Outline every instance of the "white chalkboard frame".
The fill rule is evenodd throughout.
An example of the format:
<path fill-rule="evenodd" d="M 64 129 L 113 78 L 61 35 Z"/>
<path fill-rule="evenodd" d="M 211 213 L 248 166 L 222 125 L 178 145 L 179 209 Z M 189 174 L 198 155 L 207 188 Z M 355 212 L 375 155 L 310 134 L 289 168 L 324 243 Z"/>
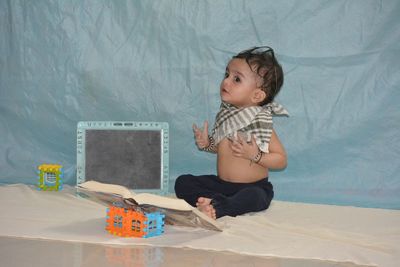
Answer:
<path fill-rule="evenodd" d="M 96 180 L 95 177 L 87 177 L 86 172 L 86 161 L 94 159 L 88 159 L 86 154 L 87 144 L 86 136 L 90 133 L 99 131 L 105 133 L 114 133 L 114 131 L 122 131 L 135 133 L 137 131 L 142 131 L 142 133 L 146 133 L 146 131 L 157 132 L 156 136 L 160 136 L 160 162 L 159 170 L 160 177 L 152 177 L 152 179 L 160 178 L 160 181 L 156 187 L 152 188 L 131 188 L 127 186 L 130 189 L 135 192 L 146 192 L 164 195 L 168 193 L 169 175 L 169 125 L 165 122 L 145 122 L 123 121 L 82 121 L 77 123 L 77 185 L 88 180 Z M 114 182 L 110 176 L 110 180 L 106 183 L 111 183 L 120 184 L 118 181 Z M 133 179 L 144 179 L 144 177 L 137 177 Z"/>

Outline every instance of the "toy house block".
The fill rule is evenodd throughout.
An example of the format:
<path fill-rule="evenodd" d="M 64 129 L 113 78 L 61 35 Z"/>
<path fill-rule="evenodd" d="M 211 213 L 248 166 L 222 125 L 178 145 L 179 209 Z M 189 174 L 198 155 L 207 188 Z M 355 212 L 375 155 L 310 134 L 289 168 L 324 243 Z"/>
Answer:
<path fill-rule="evenodd" d="M 58 191 L 62 189 L 63 185 L 64 172 L 62 166 L 57 164 L 43 164 L 39 166 L 38 167 L 38 188 L 39 190 L 50 191 Z"/>
<path fill-rule="evenodd" d="M 150 213 L 146 213 L 113 205 L 112 205 L 107 209 L 106 226 L 106 230 L 111 234 L 123 237 L 140 237 L 144 238 L 161 235 L 164 231 L 164 220 L 165 216 L 159 212 Z"/>

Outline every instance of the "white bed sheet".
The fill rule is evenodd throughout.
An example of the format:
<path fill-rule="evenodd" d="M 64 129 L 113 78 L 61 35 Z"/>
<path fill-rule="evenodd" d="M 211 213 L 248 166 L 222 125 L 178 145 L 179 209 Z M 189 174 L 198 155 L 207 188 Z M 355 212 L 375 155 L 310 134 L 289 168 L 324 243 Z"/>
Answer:
<path fill-rule="evenodd" d="M 163 235 L 147 239 L 135 238 L 121 238 L 108 234 L 105 230 L 105 207 L 91 201 L 74 196 L 74 188 L 67 188 L 60 192 L 46 192 L 38 191 L 33 187 L 19 184 L 0 187 L 0 236 L 33 238 L 103 244 L 128 245 L 141 245 L 226 251 L 247 255 L 267 256 L 274 257 L 325 260 L 344 262 L 352 262 L 356 264 L 395 267 L 400 265 L 400 211 L 298 203 L 274 201 L 268 211 L 239 216 L 235 218 L 224 217 L 219 220 L 225 230 L 221 233 L 199 229 L 167 226 Z"/>

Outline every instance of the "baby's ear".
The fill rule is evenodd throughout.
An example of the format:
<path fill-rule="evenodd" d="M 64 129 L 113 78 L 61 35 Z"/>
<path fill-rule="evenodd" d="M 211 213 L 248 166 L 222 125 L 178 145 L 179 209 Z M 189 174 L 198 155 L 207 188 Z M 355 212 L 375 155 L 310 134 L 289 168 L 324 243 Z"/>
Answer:
<path fill-rule="evenodd" d="M 260 89 L 256 89 L 254 92 L 253 97 L 253 102 L 256 104 L 258 104 L 264 101 L 267 96 L 265 92 L 264 91 Z"/>

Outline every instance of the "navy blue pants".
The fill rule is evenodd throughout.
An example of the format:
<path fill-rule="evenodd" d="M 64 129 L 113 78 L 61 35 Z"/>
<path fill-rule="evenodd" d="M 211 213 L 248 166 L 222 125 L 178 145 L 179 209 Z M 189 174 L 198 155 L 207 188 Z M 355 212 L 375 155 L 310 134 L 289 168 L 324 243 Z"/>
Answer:
<path fill-rule="evenodd" d="M 195 208 L 198 197 L 204 197 L 212 199 L 211 203 L 216 211 L 216 216 L 217 218 L 225 216 L 235 216 L 250 212 L 254 212 L 264 210 L 268 208 L 274 195 L 272 184 L 268 180 L 268 178 L 252 183 L 233 183 L 224 181 L 215 175 L 208 175 L 196 176 L 187 174 L 177 177 L 175 184 L 175 192 L 177 197 L 183 199 Z"/>

